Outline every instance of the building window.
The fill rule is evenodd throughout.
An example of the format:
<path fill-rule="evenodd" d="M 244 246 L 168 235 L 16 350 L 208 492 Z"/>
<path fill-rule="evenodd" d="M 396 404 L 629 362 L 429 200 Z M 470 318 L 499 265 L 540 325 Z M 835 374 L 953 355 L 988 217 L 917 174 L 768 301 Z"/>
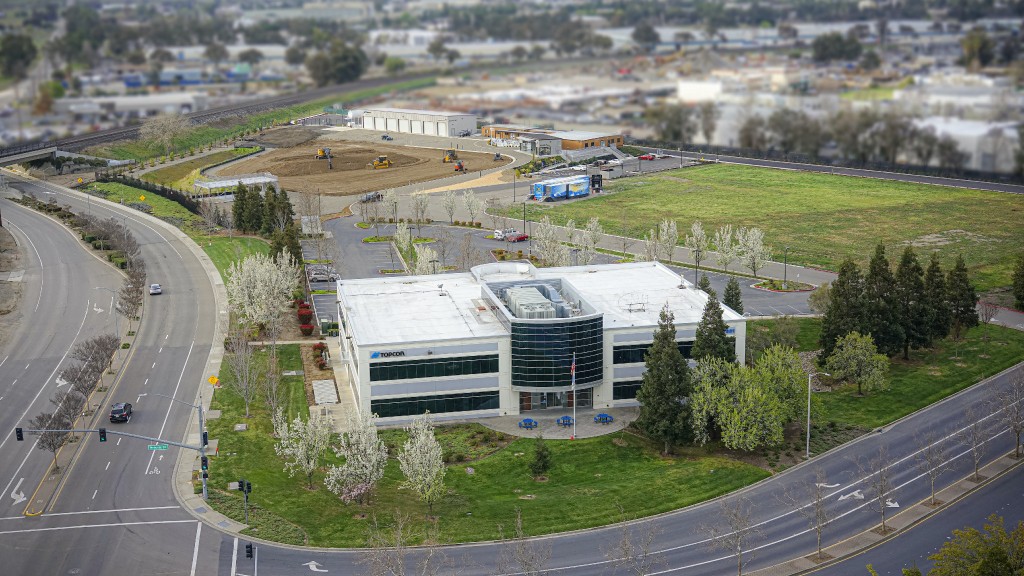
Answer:
<path fill-rule="evenodd" d="M 382 418 L 420 415 L 428 411 L 434 414 L 498 409 L 500 405 L 499 392 L 491 392 L 456 394 L 396 398 L 375 400 L 371 400 L 371 412 Z"/>
<path fill-rule="evenodd" d="M 622 400 L 635 399 L 638 391 L 642 385 L 642 379 L 635 380 L 632 380 L 616 382 L 613 383 L 613 400 Z"/>
<path fill-rule="evenodd" d="M 494 373 L 498 371 L 498 354 L 457 358 L 441 358 L 428 360 L 424 359 L 401 361 L 370 363 L 370 382 L 377 381 L 426 378 L 440 378 L 476 374 Z"/>
<path fill-rule="evenodd" d="M 577 384 L 601 382 L 603 378 L 603 320 L 601 316 L 596 317 L 567 319 L 555 322 L 531 323 L 513 321 L 511 325 L 511 384 L 515 387 L 547 388 L 570 387 L 572 379 L 570 372 L 574 353 L 576 360 L 575 376 Z"/>
<path fill-rule="evenodd" d="M 640 363 L 645 362 L 645 353 L 652 343 L 617 346 L 613 348 L 613 364 L 621 364 Z M 678 348 L 684 359 L 690 359 L 693 341 L 681 341 L 677 342 Z"/>

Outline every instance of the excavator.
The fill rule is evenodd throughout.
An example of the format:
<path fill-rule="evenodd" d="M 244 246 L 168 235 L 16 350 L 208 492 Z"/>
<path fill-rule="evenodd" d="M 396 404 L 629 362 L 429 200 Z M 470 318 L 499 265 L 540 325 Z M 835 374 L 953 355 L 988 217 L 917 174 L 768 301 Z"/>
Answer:
<path fill-rule="evenodd" d="M 380 155 L 369 164 L 373 169 L 388 168 L 392 167 L 393 163 L 394 162 L 390 161 L 386 155 Z"/>
<path fill-rule="evenodd" d="M 458 155 L 456 151 L 457 150 L 449 149 L 445 151 L 444 156 L 442 160 L 443 163 L 452 163 L 458 161 Z"/>
<path fill-rule="evenodd" d="M 331 148 L 318 148 L 315 157 L 315 159 L 319 160 L 328 159 L 331 157 Z"/>

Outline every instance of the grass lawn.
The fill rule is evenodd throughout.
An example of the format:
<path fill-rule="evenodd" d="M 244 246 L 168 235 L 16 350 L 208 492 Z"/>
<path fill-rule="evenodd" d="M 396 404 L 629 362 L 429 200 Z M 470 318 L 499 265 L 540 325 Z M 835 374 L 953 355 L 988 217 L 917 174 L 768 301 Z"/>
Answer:
<path fill-rule="evenodd" d="M 106 195 L 106 199 L 113 202 L 126 204 L 135 203 L 142 203 L 150 205 L 154 216 L 164 219 L 171 218 L 181 220 L 185 228 L 202 222 L 202 218 L 190 212 L 180 204 L 164 197 L 117 182 L 108 182 L 106 183 L 93 183 L 88 186 L 89 190 L 101 191 Z M 140 201 L 141 196 L 146 198 Z"/>
<path fill-rule="evenodd" d="M 781 246 L 790 246 L 789 261 L 836 271 L 844 259 L 851 256 L 865 267 L 878 242 L 885 242 L 891 262 L 896 263 L 906 242 L 918 244 L 919 258 L 926 264 L 929 251 L 936 250 L 948 270 L 959 253 L 963 253 L 978 289 L 984 291 L 1010 284 L 1013 261 L 1024 242 L 1024 226 L 1020 226 L 1024 205 L 1023 196 L 927 185 L 742 166 L 716 164 L 612 181 L 606 187 L 612 193 L 573 202 L 527 206 L 531 219 L 538 220 L 546 215 L 560 225 L 573 218 L 580 225 L 592 217 L 599 217 L 606 232 L 640 238 L 664 218 L 676 219 L 682 239 L 693 220 L 699 219 L 711 233 L 722 225 L 755 226 L 764 230 L 767 244 L 777 247 L 775 257 L 781 257 Z M 511 208 L 509 216 L 520 216 L 522 208 Z"/>
<path fill-rule="evenodd" d="M 955 354 L 956 345 L 949 339 L 943 340 L 930 350 L 911 351 L 910 360 L 905 362 L 900 356 L 891 361 L 888 389 L 857 398 L 855 385 L 847 386 L 833 392 L 821 394 L 823 420 L 845 424 L 854 424 L 868 428 L 882 426 L 951 395 L 1024 360 L 1024 332 L 995 325 L 984 325 L 970 330 L 959 346 L 959 359 Z"/>
<path fill-rule="evenodd" d="M 148 181 L 184 190 L 190 190 L 195 180 L 199 175 L 200 171 L 206 167 L 251 153 L 257 149 L 251 148 L 237 148 L 228 150 L 220 151 L 146 173 L 141 178 Z"/>
<path fill-rule="evenodd" d="M 535 441 L 501 436 L 476 424 L 437 427 L 437 434 L 450 461 L 467 460 L 449 467 L 446 479 L 450 495 L 434 508 L 443 542 L 465 542 L 498 538 L 497 524 L 510 525 L 516 507 L 522 509 L 526 531 L 534 535 L 608 524 L 620 520 L 619 506 L 636 516 L 647 516 L 700 502 L 767 477 L 765 470 L 723 458 L 710 457 L 702 450 L 691 450 L 676 458 L 661 458 L 657 447 L 631 435 L 622 434 L 575 441 L 549 441 L 554 464 L 546 482 L 534 482 L 527 469 Z M 315 490 L 307 490 L 304 476 L 288 477 L 273 449 L 269 414 L 260 399 L 253 404 L 253 417 L 245 420 L 241 399 L 226 387 L 215 392 L 212 408 L 223 410 L 221 418 L 209 422 L 211 437 L 219 439 L 219 456 L 211 459 L 210 489 L 220 491 L 212 504 L 232 517 L 241 516 L 241 496 L 226 490 L 228 483 L 243 477 L 253 483 L 250 502 L 262 509 L 247 534 L 318 546 L 347 547 L 364 545 L 368 521 L 356 517 L 364 514 L 386 519 L 395 508 L 410 515 L 416 528 L 421 528 L 428 510 L 407 490 L 399 489 L 402 477 L 395 455 L 405 439 L 404 430 L 381 431 L 393 457 L 370 505 L 345 505 L 323 486 L 324 470 L 315 474 Z M 291 417 L 306 411 L 301 376 L 281 381 L 289 390 L 285 404 Z M 301 368 L 297 345 L 282 346 L 282 370 Z M 234 433 L 233 425 L 246 420 L 249 430 Z M 219 376 L 228 385 L 231 377 L 226 367 Z M 325 462 L 338 463 L 337 458 L 330 452 Z"/>
<path fill-rule="evenodd" d="M 893 98 L 895 89 L 890 87 L 876 87 L 844 92 L 839 96 L 845 100 L 858 100 L 862 101 L 879 100 L 890 100 Z"/>
<path fill-rule="evenodd" d="M 231 238 L 224 236 L 202 236 L 195 239 L 210 257 L 222 276 L 226 280 L 226 271 L 233 262 L 244 259 L 248 255 L 256 253 L 269 254 L 270 246 L 264 239 L 248 236 L 236 236 Z"/>

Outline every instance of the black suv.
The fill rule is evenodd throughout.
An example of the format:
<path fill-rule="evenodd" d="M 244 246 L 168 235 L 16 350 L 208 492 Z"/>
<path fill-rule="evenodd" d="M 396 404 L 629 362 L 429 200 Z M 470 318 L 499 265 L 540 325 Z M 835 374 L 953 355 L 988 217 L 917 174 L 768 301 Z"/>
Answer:
<path fill-rule="evenodd" d="M 129 403 L 118 403 L 112 405 L 109 419 L 111 423 L 120 422 L 127 422 L 130 420 L 132 413 L 132 405 Z"/>

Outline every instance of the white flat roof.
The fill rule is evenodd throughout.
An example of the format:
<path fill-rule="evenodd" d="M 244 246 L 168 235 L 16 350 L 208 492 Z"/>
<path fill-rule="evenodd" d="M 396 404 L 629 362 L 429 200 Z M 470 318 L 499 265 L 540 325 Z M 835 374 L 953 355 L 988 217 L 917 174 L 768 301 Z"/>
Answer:
<path fill-rule="evenodd" d="M 676 325 L 698 324 L 708 297 L 662 264 L 651 262 L 634 263 L 536 269 L 524 263 L 497 263 L 475 267 L 471 273 L 344 280 L 338 283 L 339 299 L 346 310 L 354 340 L 358 346 L 497 337 L 509 335 L 483 299 L 482 283 L 561 279 L 564 291 L 572 288 L 587 305 L 603 315 L 604 329 L 647 328 L 656 326 L 662 306 L 667 304 L 674 314 Z M 723 317 L 726 322 L 743 320 L 742 316 L 723 306 Z"/>
<path fill-rule="evenodd" d="M 383 107 L 366 109 L 364 113 L 369 114 L 377 112 L 415 114 L 453 117 L 470 116 L 475 117 L 475 115 L 466 113 L 446 111 L 410 109 Z"/>

